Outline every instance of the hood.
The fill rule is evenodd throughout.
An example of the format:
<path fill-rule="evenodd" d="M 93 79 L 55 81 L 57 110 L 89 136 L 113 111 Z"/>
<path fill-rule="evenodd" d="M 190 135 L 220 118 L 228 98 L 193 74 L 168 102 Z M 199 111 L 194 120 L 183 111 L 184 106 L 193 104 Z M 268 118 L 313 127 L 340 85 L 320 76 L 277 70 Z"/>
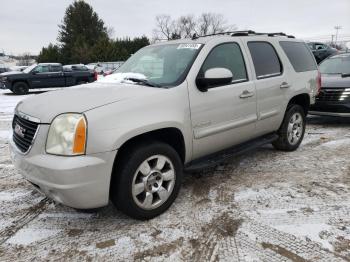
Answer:
<path fill-rule="evenodd" d="M 323 88 L 350 88 L 350 77 L 342 77 L 341 74 L 322 74 L 321 79 Z"/>
<path fill-rule="evenodd" d="M 112 103 L 128 99 L 134 99 L 140 97 L 143 99 L 156 93 L 164 91 L 165 89 L 144 86 L 132 84 L 100 83 L 96 82 L 95 83 L 87 84 L 69 88 L 48 92 L 33 96 L 20 102 L 17 108 L 18 111 L 36 118 L 40 119 L 41 123 L 51 123 L 54 117 L 62 113 L 73 112 L 82 113 L 86 111 Z"/>
<path fill-rule="evenodd" d="M 13 75 L 22 75 L 25 73 L 18 71 L 11 71 L 9 72 L 5 72 L 0 74 L 0 77 L 12 76 Z"/>

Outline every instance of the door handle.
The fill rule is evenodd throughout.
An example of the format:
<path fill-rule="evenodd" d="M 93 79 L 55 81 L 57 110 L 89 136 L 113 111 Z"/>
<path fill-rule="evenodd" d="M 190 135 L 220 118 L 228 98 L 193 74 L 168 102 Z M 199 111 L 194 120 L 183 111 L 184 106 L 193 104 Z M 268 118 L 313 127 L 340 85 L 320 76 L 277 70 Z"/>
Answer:
<path fill-rule="evenodd" d="M 239 97 L 243 99 L 246 98 L 254 96 L 254 93 L 252 92 L 247 91 L 249 90 L 244 90 L 240 95 Z"/>
<path fill-rule="evenodd" d="M 286 82 L 282 82 L 280 86 L 280 88 L 288 88 L 291 86 Z"/>

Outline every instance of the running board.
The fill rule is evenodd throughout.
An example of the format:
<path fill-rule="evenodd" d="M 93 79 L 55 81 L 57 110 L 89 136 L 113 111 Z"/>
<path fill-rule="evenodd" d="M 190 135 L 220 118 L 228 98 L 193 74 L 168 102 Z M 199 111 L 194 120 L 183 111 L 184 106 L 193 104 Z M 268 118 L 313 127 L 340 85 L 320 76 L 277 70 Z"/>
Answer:
<path fill-rule="evenodd" d="M 194 160 L 185 165 L 184 172 L 192 172 L 211 167 L 215 166 L 226 161 L 244 153 L 261 146 L 272 142 L 278 139 L 278 135 L 274 133 L 266 135 L 250 141 L 240 144 L 225 150 L 223 150 L 205 157 Z"/>

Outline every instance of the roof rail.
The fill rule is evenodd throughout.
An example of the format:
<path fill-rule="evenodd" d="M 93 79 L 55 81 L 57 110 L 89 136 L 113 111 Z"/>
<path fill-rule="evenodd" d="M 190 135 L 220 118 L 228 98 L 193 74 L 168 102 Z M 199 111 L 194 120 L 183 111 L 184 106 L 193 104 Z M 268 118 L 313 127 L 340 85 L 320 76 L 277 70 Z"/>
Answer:
<path fill-rule="evenodd" d="M 239 36 L 262 35 L 266 35 L 270 37 L 279 36 L 284 36 L 290 38 L 295 38 L 294 36 L 290 35 L 286 35 L 286 34 L 282 32 L 270 33 L 263 33 L 257 32 L 250 30 L 245 30 L 241 31 L 233 31 L 214 33 L 215 34 L 199 35 L 195 34 L 192 36 L 192 40 L 199 39 L 197 38 L 204 37 L 220 35 Z"/>

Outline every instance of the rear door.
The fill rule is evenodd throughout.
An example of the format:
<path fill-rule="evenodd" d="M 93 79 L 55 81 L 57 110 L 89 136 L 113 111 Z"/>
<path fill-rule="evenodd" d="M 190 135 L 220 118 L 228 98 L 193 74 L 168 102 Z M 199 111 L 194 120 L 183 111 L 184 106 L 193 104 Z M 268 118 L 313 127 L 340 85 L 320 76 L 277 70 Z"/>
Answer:
<path fill-rule="evenodd" d="M 65 86 L 65 77 L 63 71 L 63 69 L 61 65 L 50 65 L 50 87 L 60 87 Z"/>
<path fill-rule="evenodd" d="M 258 119 L 256 127 L 256 134 L 257 136 L 266 134 L 278 130 L 284 115 L 286 100 L 286 91 L 290 86 L 290 84 L 286 72 L 285 72 L 280 58 L 273 43 L 265 40 L 261 41 L 246 41 L 247 46 L 246 46 L 249 51 L 251 60 L 255 70 L 254 82 L 256 87 L 257 107 L 257 113 Z"/>
<path fill-rule="evenodd" d="M 195 84 L 195 79 L 190 79 L 189 97 L 190 99 L 191 117 L 193 129 L 193 159 L 197 158 L 229 147 L 233 145 L 241 143 L 253 137 L 255 130 L 255 126 L 257 117 L 256 112 L 256 97 L 254 83 L 249 80 L 249 76 L 246 64 L 246 58 L 242 51 L 241 43 L 237 42 L 226 42 L 215 46 L 206 48 L 207 55 L 204 61 L 199 67 L 199 71 L 196 71 L 195 77 L 202 77 L 206 70 L 214 68 L 225 68 L 231 71 L 233 75 L 233 79 L 231 83 L 226 85 L 217 86 L 210 88 L 205 92 L 200 91 Z"/>

